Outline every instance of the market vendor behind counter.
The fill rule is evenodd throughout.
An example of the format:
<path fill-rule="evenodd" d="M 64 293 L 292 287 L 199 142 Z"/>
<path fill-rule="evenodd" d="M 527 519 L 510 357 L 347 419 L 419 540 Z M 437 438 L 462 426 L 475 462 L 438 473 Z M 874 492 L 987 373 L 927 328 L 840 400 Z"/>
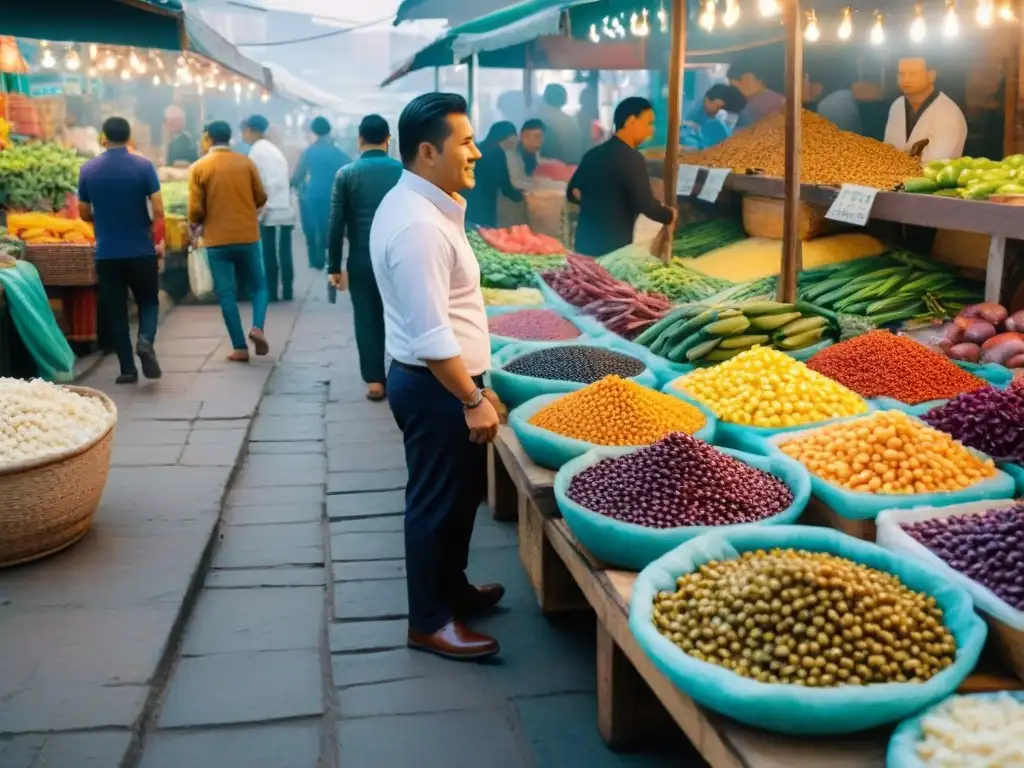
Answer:
<path fill-rule="evenodd" d="M 575 250 L 580 254 L 598 256 L 617 250 L 633 242 L 634 229 L 640 214 L 660 224 L 671 224 L 675 222 L 676 211 L 659 202 L 653 193 L 645 160 L 636 148 L 650 139 L 654 131 L 654 111 L 649 101 L 639 97 L 629 97 L 617 106 L 614 117 L 616 133 L 611 139 L 587 152 L 568 184 L 567 195 L 568 201 L 581 206 L 576 233 Z"/>
<path fill-rule="evenodd" d="M 921 142 L 928 141 L 921 154 L 922 163 L 934 160 L 958 158 L 962 156 L 967 135 L 967 125 L 963 113 L 954 101 L 935 87 L 937 72 L 924 57 L 901 58 L 898 67 L 898 84 L 903 95 L 895 100 L 890 110 L 883 141 L 908 152 Z"/>

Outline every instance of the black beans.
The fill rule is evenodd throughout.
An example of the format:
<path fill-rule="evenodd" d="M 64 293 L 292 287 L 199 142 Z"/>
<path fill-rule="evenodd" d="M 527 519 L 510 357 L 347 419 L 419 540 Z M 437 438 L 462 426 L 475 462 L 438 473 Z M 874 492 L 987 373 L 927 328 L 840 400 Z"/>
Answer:
<path fill-rule="evenodd" d="M 597 347 L 578 345 L 570 345 L 543 349 L 523 355 L 506 364 L 502 369 L 510 373 L 541 379 L 570 381 L 585 384 L 594 383 L 609 375 L 616 375 L 626 378 L 638 377 L 646 368 L 645 364 L 633 357 Z"/>
<path fill-rule="evenodd" d="M 569 484 L 568 495 L 571 500 L 590 510 L 624 522 L 655 528 L 726 525 L 752 522 L 773 516 L 791 506 L 794 497 L 788 486 L 773 475 L 745 464 L 688 435 L 677 432 L 652 445 L 625 456 L 606 459 L 576 475 Z"/>

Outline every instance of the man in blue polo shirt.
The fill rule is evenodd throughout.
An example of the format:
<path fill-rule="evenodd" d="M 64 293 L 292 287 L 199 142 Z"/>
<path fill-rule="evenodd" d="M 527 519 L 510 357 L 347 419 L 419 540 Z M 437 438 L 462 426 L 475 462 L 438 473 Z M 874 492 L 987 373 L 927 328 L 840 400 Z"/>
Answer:
<path fill-rule="evenodd" d="M 128 292 L 130 288 L 138 307 L 139 327 L 137 349 L 144 377 L 152 379 L 160 378 L 161 371 L 154 349 L 159 310 L 159 261 L 164 242 L 154 243 L 154 228 L 163 231 L 164 208 L 156 168 L 147 158 L 129 152 L 130 125 L 124 118 L 112 117 L 104 122 L 102 129 L 105 152 L 81 167 L 78 190 L 79 212 L 83 219 L 94 223 L 96 242 L 96 268 L 99 279 L 100 299 L 121 370 L 116 383 L 127 384 L 138 382 L 138 373 L 133 355 L 128 319 Z"/>

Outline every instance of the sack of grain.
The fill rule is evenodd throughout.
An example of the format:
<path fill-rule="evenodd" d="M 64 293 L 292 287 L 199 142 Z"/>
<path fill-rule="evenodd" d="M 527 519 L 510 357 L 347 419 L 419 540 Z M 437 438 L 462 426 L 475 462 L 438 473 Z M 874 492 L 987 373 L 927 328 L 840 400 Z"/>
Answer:
<path fill-rule="evenodd" d="M 563 232 L 562 219 L 566 198 L 564 189 L 540 189 L 524 195 L 527 220 L 530 227 L 535 232 L 561 239 Z"/>
<path fill-rule="evenodd" d="M 779 274 L 781 269 L 782 251 L 782 240 L 754 237 L 712 251 L 702 256 L 687 262 L 688 266 L 706 275 L 735 282 L 748 282 Z M 841 263 L 882 253 L 887 249 L 878 239 L 862 233 L 853 233 L 822 237 L 802 245 L 803 269 Z"/>
<path fill-rule="evenodd" d="M 742 213 L 744 229 L 750 237 L 782 239 L 784 222 L 784 200 L 745 195 L 742 202 Z M 800 207 L 800 219 L 799 236 L 802 241 L 809 241 L 827 231 L 828 223 L 824 218 L 827 208 L 801 202 Z"/>

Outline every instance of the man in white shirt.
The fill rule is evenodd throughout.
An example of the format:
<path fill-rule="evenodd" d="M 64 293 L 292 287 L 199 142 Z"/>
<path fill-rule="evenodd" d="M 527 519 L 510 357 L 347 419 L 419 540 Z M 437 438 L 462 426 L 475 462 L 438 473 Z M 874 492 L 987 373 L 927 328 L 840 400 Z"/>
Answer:
<path fill-rule="evenodd" d="M 279 296 L 286 302 L 293 299 L 294 267 L 292 249 L 292 235 L 295 219 L 291 204 L 290 179 L 287 160 L 279 148 L 265 137 L 270 123 L 263 115 L 253 115 L 242 122 L 242 138 L 251 147 L 249 156 L 257 168 L 268 199 L 260 215 L 260 233 L 269 297 L 269 301 L 276 302 Z"/>
<path fill-rule="evenodd" d="M 472 586 L 465 574 L 475 516 L 486 486 L 486 446 L 497 434 L 500 402 L 483 387 L 482 375 L 490 364 L 489 332 L 480 287 L 479 266 L 465 235 L 465 202 L 458 192 L 475 186 L 474 167 L 481 155 L 476 146 L 465 100 L 456 94 L 428 93 L 413 100 L 399 116 L 399 152 L 405 169 L 397 185 L 384 197 L 373 220 L 370 237 L 371 262 L 384 307 L 386 351 L 393 360 L 387 378 L 387 397 L 404 440 L 409 479 L 406 490 L 405 541 L 409 611 L 408 646 L 456 660 L 480 659 L 498 653 L 497 640 L 469 630 L 460 620 L 494 607 L 505 593 L 502 585 Z"/>
<path fill-rule="evenodd" d="M 889 114 L 884 139 L 886 143 L 909 152 L 923 141 L 928 141 L 920 156 L 923 162 L 961 157 L 967 135 L 967 127 L 965 117 L 957 104 L 935 87 L 937 73 L 924 57 L 909 57 L 900 59 L 898 66 L 898 85 L 904 95 L 894 101 Z"/>

